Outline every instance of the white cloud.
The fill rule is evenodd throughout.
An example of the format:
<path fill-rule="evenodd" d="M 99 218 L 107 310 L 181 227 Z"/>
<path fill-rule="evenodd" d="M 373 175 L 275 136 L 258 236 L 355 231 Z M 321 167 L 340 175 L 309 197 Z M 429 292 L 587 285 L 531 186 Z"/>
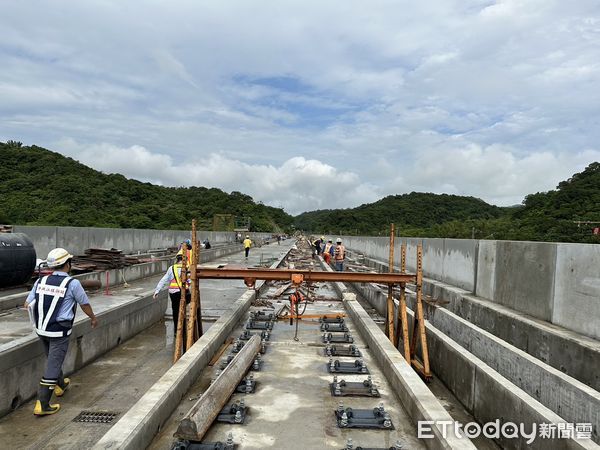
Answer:
<path fill-rule="evenodd" d="M 295 214 L 308 210 L 353 206 L 377 200 L 378 195 L 373 186 L 360 181 L 359 177 L 354 173 L 342 171 L 320 161 L 299 156 L 288 159 L 279 166 L 258 164 L 249 164 L 214 153 L 207 155 L 204 159 L 197 158 L 177 161 L 167 154 L 156 154 L 140 146 L 124 148 L 105 143 L 85 146 L 69 138 L 57 143 L 57 149 L 83 163 L 106 173 L 118 172 L 139 180 L 170 186 L 195 186 L 216 187 L 228 192 L 237 190 L 242 182 L 245 187 L 244 193 L 250 195 L 257 201 L 261 201 L 272 206 L 282 207 L 290 213 Z"/>
<path fill-rule="evenodd" d="M 194 183 L 247 193 L 266 203 L 283 206 L 291 212 L 317 208 L 353 206 L 385 195 L 417 190 L 471 195 L 502 204 L 518 203 L 528 193 L 550 189 L 600 156 L 600 115 L 600 6 L 596 0 L 569 2 L 557 0 L 442 0 L 423 2 L 375 0 L 279 2 L 267 5 L 255 2 L 178 2 L 176 9 L 168 2 L 117 1 L 85 2 L 35 0 L 3 4 L 0 85 L 0 140 L 13 139 L 75 155 L 94 168 L 176 186 L 183 160 L 192 166 Z"/>

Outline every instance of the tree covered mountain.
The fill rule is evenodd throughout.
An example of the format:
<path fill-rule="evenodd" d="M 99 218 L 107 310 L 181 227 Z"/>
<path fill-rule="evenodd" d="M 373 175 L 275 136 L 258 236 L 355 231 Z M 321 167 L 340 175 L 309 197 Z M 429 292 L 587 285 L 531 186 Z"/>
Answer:
<path fill-rule="evenodd" d="M 395 223 L 399 235 L 404 236 L 524 240 L 556 242 L 577 242 L 600 243 L 600 235 L 591 234 L 594 227 L 600 227 L 600 163 L 594 162 L 583 171 L 560 183 L 555 190 L 533 194 L 526 196 L 522 205 L 499 208 L 472 197 L 415 193 L 387 197 L 377 202 L 350 209 L 328 210 L 309 212 L 296 217 L 295 226 L 304 229 L 336 234 L 388 235 L 390 222 Z"/>
<path fill-rule="evenodd" d="M 389 233 L 389 224 L 393 223 L 405 233 L 428 229 L 438 224 L 454 220 L 459 221 L 470 219 L 483 219 L 498 218 L 504 214 L 503 210 L 496 206 L 490 205 L 480 199 L 455 195 L 423 193 L 413 192 L 409 194 L 389 196 L 370 204 L 364 204 L 356 208 L 348 209 L 322 210 L 303 213 L 296 217 L 295 226 L 300 229 L 311 230 L 319 230 L 331 234 L 368 234 L 373 235 Z"/>
<path fill-rule="evenodd" d="M 583 171 L 560 183 L 555 190 L 528 195 L 521 205 L 503 208 L 491 205 L 478 198 L 444 194 L 416 193 L 388 196 L 376 202 L 349 209 L 322 210 L 303 213 L 294 218 L 281 209 L 254 202 L 250 196 L 238 192 L 226 193 L 216 188 L 192 187 L 164 187 L 141 182 L 116 174 L 104 174 L 63 155 L 35 146 L 29 147 L 11 141 L 0 144 L 0 223 L 15 224 L 170 229 L 188 229 L 192 218 L 198 218 L 202 229 L 211 228 L 213 216 L 217 214 L 231 214 L 239 218 L 249 217 L 254 231 L 269 231 L 298 229 L 317 233 L 363 235 L 387 235 L 392 221 L 401 236 L 527 240 L 573 242 L 600 242 L 600 235 L 592 235 L 591 229 L 599 224 L 576 223 L 579 221 L 600 222 L 600 163 L 594 162 Z"/>
<path fill-rule="evenodd" d="M 90 168 L 72 159 L 37 146 L 29 147 L 10 141 L 0 144 L 0 223 L 16 224 L 168 229 L 190 229 L 192 218 L 197 218 L 204 229 L 212 226 L 212 219 L 215 214 L 231 214 L 237 217 L 249 217 L 252 231 L 271 231 L 290 228 L 293 218 L 281 209 L 255 203 L 252 198 L 239 192 L 226 193 L 218 189 L 199 187 L 163 187 L 130 179 L 118 174 L 105 174 Z"/>

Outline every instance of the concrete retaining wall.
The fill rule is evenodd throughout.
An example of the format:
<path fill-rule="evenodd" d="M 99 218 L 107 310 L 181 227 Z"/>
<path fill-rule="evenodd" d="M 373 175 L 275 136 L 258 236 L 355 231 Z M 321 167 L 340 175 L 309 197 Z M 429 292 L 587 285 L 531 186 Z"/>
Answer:
<path fill-rule="evenodd" d="M 44 259 L 50 250 L 57 247 L 62 247 L 74 254 L 79 255 L 84 254 L 84 250 L 90 248 L 116 248 L 126 253 L 133 253 L 150 249 L 165 248 L 177 245 L 191 237 L 190 231 L 166 230 L 127 229 L 80 227 L 59 227 L 14 225 L 12 230 L 16 233 L 26 233 L 33 242 L 38 258 Z M 223 232 L 205 231 L 199 230 L 197 234 L 200 241 L 208 238 L 211 243 L 235 243 L 235 232 Z M 249 233 L 252 240 L 257 240 L 269 238 L 271 233 Z"/>
<path fill-rule="evenodd" d="M 600 338 L 600 245 L 532 242 L 460 240 L 454 239 L 423 239 L 423 267 L 425 277 L 449 284 L 501 305 L 596 339 Z M 341 239 L 351 252 L 363 254 L 378 261 L 387 263 L 389 255 L 389 239 L 385 237 L 365 237 L 345 236 Z M 409 271 L 414 271 L 417 239 L 407 238 L 407 267 Z M 395 248 L 395 264 L 399 267 L 401 238 L 397 238 Z"/>

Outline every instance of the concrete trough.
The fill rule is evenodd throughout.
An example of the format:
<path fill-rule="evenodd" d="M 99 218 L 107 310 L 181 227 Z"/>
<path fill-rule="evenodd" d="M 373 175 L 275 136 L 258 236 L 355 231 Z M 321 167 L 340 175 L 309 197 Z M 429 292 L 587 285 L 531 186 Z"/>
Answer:
<path fill-rule="evenodd" d="M 574 378 L 595 390 L 600 392 L 600 342 L 591 338 L 521 313 L 499 304 L 475 296 L 463 289 L 433 279 L 424 279 L 424 293 L 458 316 L 569 376 Z M 386 307 L 386 295 L 373 284 L 373 288 L 363 294 L 381 315 L 385 315 Z M 388 271 L 388 263 L 363 257 L 362 262 L 379 271 Z M 488 250 L 491 258 L 495 253 L 495 246 L 486 242 L 484 246 Z M 486 262 L 479 259 L 480 266 Z M 494 284 L 491 278 L 488 284 Z"/>
<path fill-rule="evenodd" d="M 524 424 L 527 430 L 539 423 L 556 424 L 568 422 L 497 372 L 483 361 L 426 321 L 426 329 L 431 367 L 435 374 L 451 391 L 481 425 L 499 419 L 501 423 L 512 422 L 518 424 Z M 529 448 L 586 448 L 600 448 L 590 439 L 577 440 L 573 439 L 537 439 L 531 444 L 523 437 L 512 439 L 500 439 L 499 443 L 504 448 L 524 449 Z M 384 293 L 375 285 L 354 285 L 356 289 L 369 301 L 373 298 L 385 298 Z M 409 320 L 412 324 L 413 312 L 409 309 Z M 381 303 L 377 302 L 373 307 L 379 311 Z M 457 334 L 463 330 L 458 328 Z M 590 419 L 583 422 L 589 423 Z M 381 331 L 383 338 L 387 340 Z"/>
<path fill-rule="evenodd" d="M 435 422 L 452 421 L 452 418 L 422 380 L 389 341 L 385 335 L 356 299 L 356 294 L 349 292 L 344 283 L 333 283 L 342 297 L 346 310 L 368 347 L 371 354 L 378 363 L 391 386 L 414 423 L 421 421 L 430 421 Z M 422 440 L 427 447 L 433 449 L 472 449 L 476 448 L 468 438 L 455 436 L 452 432 L 445 435 L 440 425 L 432 425 L 433 438 Z M 320 259 L 323 270 L 331 271 L 333 270 Z"/>
<path fill-rule="evenodd" d="M 210 328 L 142 397 L 102 438 L 93 448 L 97 449 L 136 449 L 145 448 L 149 445 L 181 401 L 183 397 L 218 350 L 249 309 L 252 302 L 256 297 L 256 290 L 248 290 L 226 311 L 222 315 Z M 272 268 L 277 268 L 286 255 L 271 265 Z M 257 283 L 258 292 L 264 287 L 264 283 Z"/>
<path fill-rule="evenodd" d="M 442 308 L 426 304 L 427 316 L 431 325 L 488 365 L 493 369 L 570 423 L 591 423 L 593 428 L 592 440 L 599 442 L 598 431 L 600 427 L 600 393 L 592 388 L 548 365 L 452 313 Z M 414 295 L 407 295 L 408 306 L 414 310 L 416 300 Z"/>
<path fill-rule="evenodd" d="M 162 319 L 167 305 L 167 298 L 163 297 L 159 300 L 152 300 L 153 290 L 142 293 L 136 298 L 104 311 L 96 311 L 100 326 L 91 330 L 89 318 L 79 311 L 73 328 L 68 351 L 63 368 L 67 376 L 146 328 Z M 0 417 L 5 415 L 36 394 L 46 361 L 43 345 L 33 332 L 28 335 L 0 345 Z"/>

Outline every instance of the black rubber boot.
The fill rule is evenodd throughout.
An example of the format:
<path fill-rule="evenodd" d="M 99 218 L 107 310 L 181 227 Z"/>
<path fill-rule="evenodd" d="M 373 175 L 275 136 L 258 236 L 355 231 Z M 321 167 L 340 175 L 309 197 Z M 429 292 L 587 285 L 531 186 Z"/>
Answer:
<path fill-rule="evenodd" d="M 41 416 L 53 414 L 57 412 L 60 408 L 60 404 L 50 404 L 50 400 L 54 391 L 55 385 L 41 383 L 38 392 L 38 399 L 36 402 L 34 409 L 34 415 Z"/>
<path fill-rule="evenodd" d="M 65 378 L 64 379 L 63 374 L 62 371 L 58 379 L 58 382 L 54 389 L 54 393 L 56 397 L 62 397 L 70 383 L 70 378 Z"/>

